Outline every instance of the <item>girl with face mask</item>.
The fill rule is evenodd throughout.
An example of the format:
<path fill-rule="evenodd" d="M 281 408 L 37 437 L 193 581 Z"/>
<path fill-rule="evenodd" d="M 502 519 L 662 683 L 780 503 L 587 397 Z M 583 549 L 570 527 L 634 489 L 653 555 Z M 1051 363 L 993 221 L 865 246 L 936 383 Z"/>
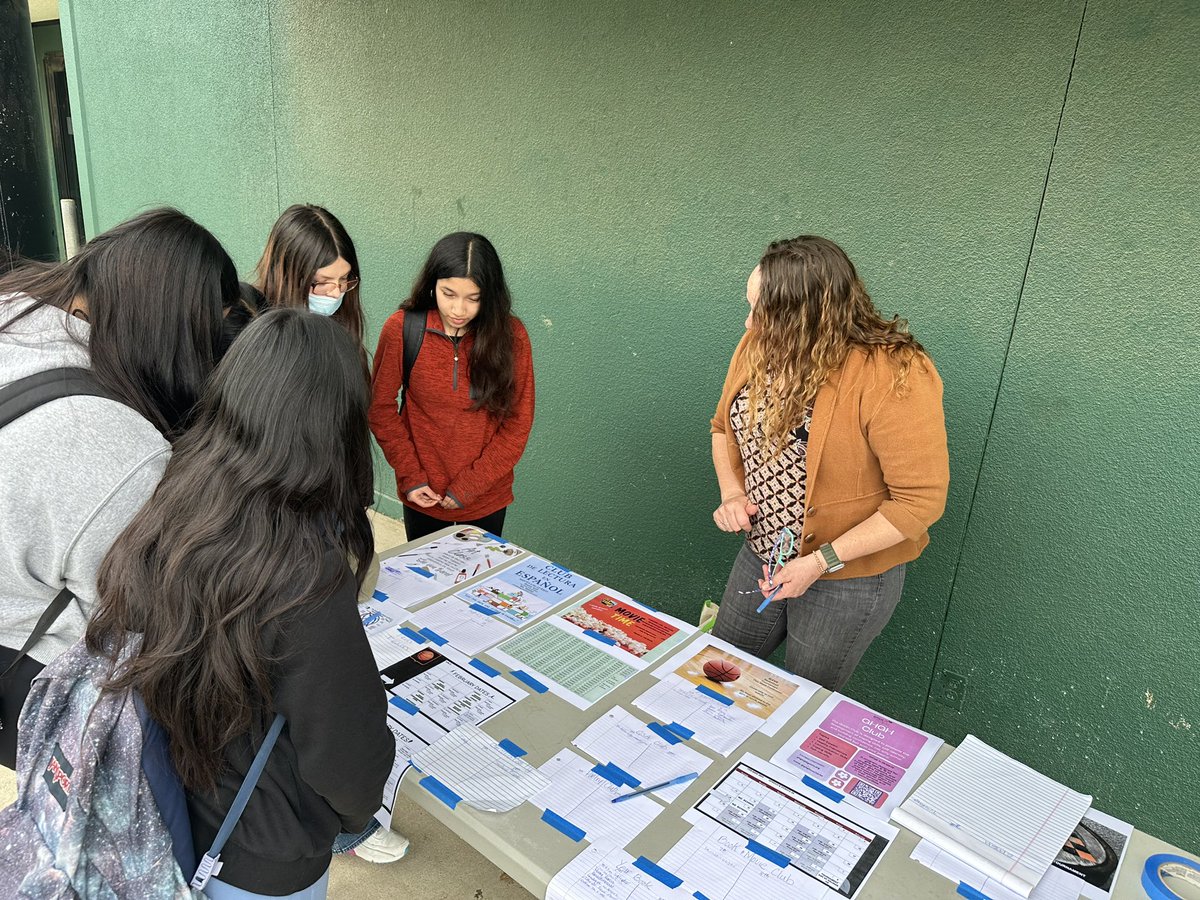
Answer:
<path fill-rule="evenodd" d="M 331 317 L 348 330 L 359 342 L 363 334 L 363 316 L 359 296 L 359 268 L 354 244 L 340 221 L 329 211 L 317 205 L 297 204 L 285 210 L 273 226 L 263 255 L 257 267 L 255 284 L 243 286 L 243 293 L 249 304 L 259 309 L 286 307 L 304 308 L 319 315 Z"/>

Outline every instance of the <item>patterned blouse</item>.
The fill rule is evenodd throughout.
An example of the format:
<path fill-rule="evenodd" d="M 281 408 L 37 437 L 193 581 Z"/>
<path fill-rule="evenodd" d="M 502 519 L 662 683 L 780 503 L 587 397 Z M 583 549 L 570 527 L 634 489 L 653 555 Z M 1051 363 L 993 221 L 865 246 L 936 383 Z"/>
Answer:
<path fill-rule="evenodd" d="M 801 425 L 792 431 L 792 439 L 777 458 L 769 459 L 766 451 L 760 419 L 752 432 L 749 427 L 748 387 L 743 387 L 735 397 L 730 410 L 730 419 L 741 454 L 745 472 L 745 489 L 748 499 L 759 506 L 748 540 L 752 551 L 761 558 L 768 561 L 780 532 L 785 527 L 789 527 L 797 538 L 797 545 L 786 559 L 798 554 L 798 539 L 801 533 L 805 506 L 807 445 L 812 412 L 811 406 L 806 410 Z"/>

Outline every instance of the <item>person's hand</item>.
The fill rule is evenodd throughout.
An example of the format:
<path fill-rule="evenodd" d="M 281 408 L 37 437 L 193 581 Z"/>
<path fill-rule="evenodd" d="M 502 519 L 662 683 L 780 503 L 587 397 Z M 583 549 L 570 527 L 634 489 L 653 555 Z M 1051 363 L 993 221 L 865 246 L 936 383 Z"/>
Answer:
<path fill-rule="evenodd" d="M 729 532 L 750 531 L 751 527 L 751 519 L 758 511 L 758 506 L 750 502 L 744 493 L 738 493 L 722 499 L 722 503 L 713 513 L 714 522 L 723 531 Z"/>
<path fill-rule="evenodd" d="M 825 572 L 823 565 L 819 561 L 814 553 L 792 559 L 775 572 L 773 581 L 768 578 L 769 566 L 763 565 L 763 577 L 759 582 L 759 587 L 764 597 L 772 596 L 773 601 L 802 596 Z"/>
<path fill-rule="evenodd" d="M 425 485 L 414 489 L 406 495 L 407 499 L 412 503 L 418 506 L 425 508 L 431 507 L 440 503 L 443 498 L 432 490 L 429 486 Z"/>
<path fill-rule="evenodd" d="M 448 494 L 440 499 L 439 503 L 442 508 L 450 510 L 454 510 L 461 509 L 461 505 L 450 496 Z"/>

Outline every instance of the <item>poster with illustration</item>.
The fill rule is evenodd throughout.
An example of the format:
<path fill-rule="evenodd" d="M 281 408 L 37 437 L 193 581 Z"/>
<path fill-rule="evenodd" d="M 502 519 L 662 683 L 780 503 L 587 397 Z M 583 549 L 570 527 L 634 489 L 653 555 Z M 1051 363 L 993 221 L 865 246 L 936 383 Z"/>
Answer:
<path fill-rule="evenodd" d="M 547 610 L 592 586 L 594 582 L 541 557 L 531 556 L 455 595 L 469 604 L 477 604 L 492 612 L 495 617 L 517 629 Z"/>
<path fill-rule="evenodd" d="M 416 604 L 510 563 L 526 551 L 521 548 L 476 527 L 464 527 L 452 533 L 404 550 L 381 561 L 379 577 L 373 596 L 378 601 L 391 601 L 407 609 Z"/>
<path fill-rule="evenodd" d="M 844 797 L 844 802 L 886 818 L 907 796 L 932 760 L 943 741 L 939 738 L 886 717 L 840 694 L 833 694 L 772 758 L 773 763 L 810 779 Z"/>
<path fill-rule="evenodd" d="M 614 590 L 602 588 L 599 592 L 575 604 L 559 614 L 559 618 L 592 638 L 615 647 L 647 663 L 660 659 L 670 650 L 696 631 L 695 627 L 649 608 Z"/>

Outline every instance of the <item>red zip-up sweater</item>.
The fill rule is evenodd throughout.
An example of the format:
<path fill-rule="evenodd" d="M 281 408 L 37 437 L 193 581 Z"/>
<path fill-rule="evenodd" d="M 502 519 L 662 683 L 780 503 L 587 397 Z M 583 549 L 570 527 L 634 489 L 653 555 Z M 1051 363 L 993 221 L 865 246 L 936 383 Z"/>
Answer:
<path fill-rule="evenodd" d="M 370 426 L 395 474 L 400 501 L 432 517 L 447 521 L 467 521 L 481 518 L 513 503 L 513 470 L 524 451 L 533 421 L 535 393 L 531 348 L 527 332 L 519 319 L 512 318 L 515 397 L 510 415 L 500 424 L 488 411 L 471 408 L 469 358 L 474 339 L 473 331 L 460 338 L 457 344 L 444 333 L 437 309 L 427 310 L 425 337 L 412 370 L 403 412 L 398 414 L 397 398 L 402 385 L 404 310 L 394 313 L 383 326 L 374 361 Z M 440 506 L 418 507 L 406 501 L 407 493 L 426 484 L 439 495 L 452 497 L 463 508 L 450 510 Z"/>

